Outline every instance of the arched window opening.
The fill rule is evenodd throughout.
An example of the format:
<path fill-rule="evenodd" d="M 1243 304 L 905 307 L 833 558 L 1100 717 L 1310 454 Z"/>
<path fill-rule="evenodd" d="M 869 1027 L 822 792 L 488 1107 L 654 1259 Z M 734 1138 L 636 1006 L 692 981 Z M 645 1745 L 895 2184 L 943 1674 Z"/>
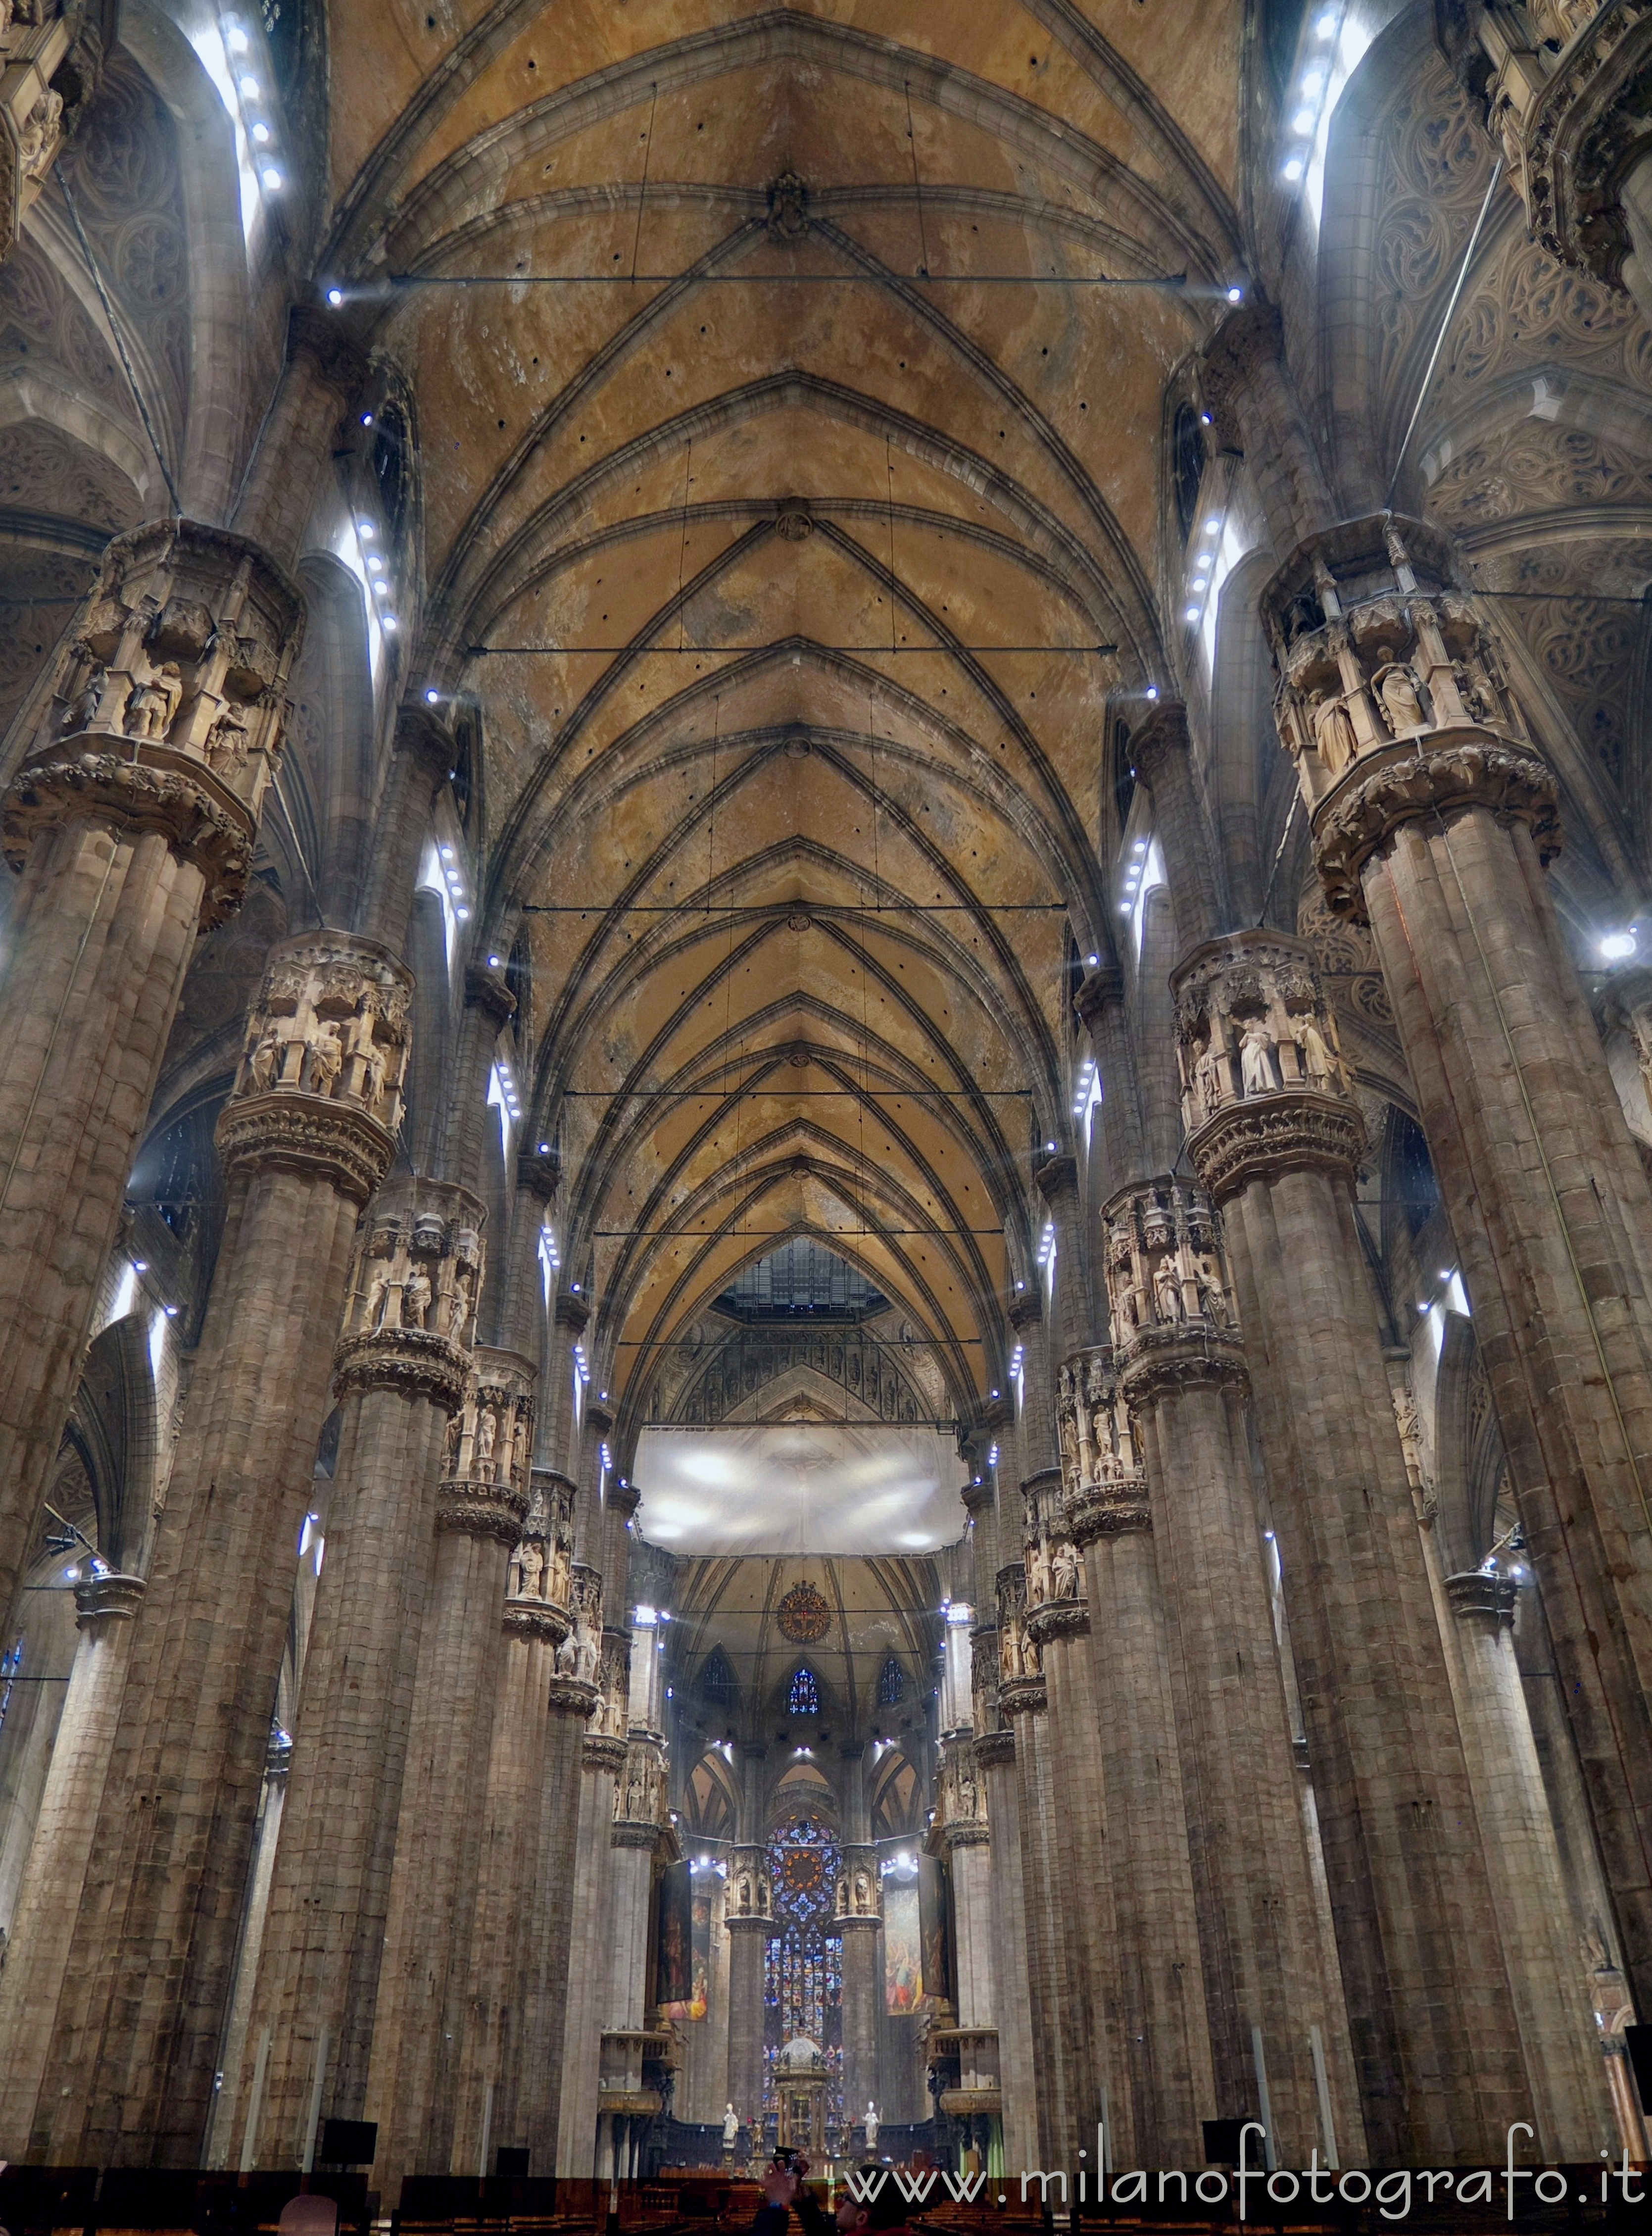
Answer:
<path fill-rule="evenodd" d="M 906 1691 L 905 1674 L 898 1659 L 891 1654 L 886 1660 L 880 1673 L 877 1694 L 878 1705 L 886 1707 L 896 1707 L 903 1701 Z"/>
<path fill-rule="evenodd" d="M 806 1666 L 800 1666 L 794 1674 L 790 1684 L 788 1700 L 788 1711 L 794 1716 L 816 1716 L 820 1711 L 818 1687 L 815 1675 Z"/>

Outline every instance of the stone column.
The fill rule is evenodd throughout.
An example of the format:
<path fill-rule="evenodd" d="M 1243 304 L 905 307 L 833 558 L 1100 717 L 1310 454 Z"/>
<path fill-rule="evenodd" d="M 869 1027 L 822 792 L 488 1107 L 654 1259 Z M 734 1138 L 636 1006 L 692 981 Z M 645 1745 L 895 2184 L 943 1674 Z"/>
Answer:
<path fill-rule="evenodd" d="M 1379 521 L 1350 523 L 1316 541 L 1265 588 L 1262 609 L 1284 676 L 1277 711 L 1311 814 L 1315 858 L 1333 909 L 1369 920 L 1452 1233 L 1546 1613 L 1632 1981 L 1642 2009 L 1652 2009 L 1652 1197 L 1541 869 L 1558 845 L 1554 778 L 1523 734 L 1492 645 L 1472 602 L 1452 585 L 1450 550 L 1426 527 Z"/>
<path fill-rule="evenodd" d="M 882 2105 L 882 2096 L 878 2051 L 884 1989 L 884 1951 L 882 1881 L 875 1847 L 847 1845 L 842 1847 L 833 1930 L 842 1939 L 842 2095 L 846 2127 L 863 2120 L 868 2102 Z"/>
<path fill-rule="evenodd" d="M 772 1895 L 766 1851 L 759 1845 L 737 1846 L 731 1852 L 726 1924 L 731 1943 L 729 1986 L 730 2016 L 729 2081 L 731 2099 L 742 2122 L 751 2126 L 754 2145 L 763 2127 L 764 1989 L 769 1942 L 778 1931 L 772 1919 Z"/>
<path fill-rule="evenodd" d="M 572 1589 L 580 1657 L 578 1667 L 597 1684 L 598 1701 L 591 1726 L 583 1740 L 567 2002 L 561 2047 L 557 2140 L 557 2173 L 589 2180 L 593 2175 L 599 2102 L 599 2062 L 607 1981 L 611 1843 L 618 1783 L 627 1760 L 627 1655 L 608 1650 L 605 1642 L 601 1576 L 594 1568 L 575 1562 Z"/>
<path fill-rule="evenodd" d="M 1369 2151 L 1374 2163 L 1469 2162 L 1503 2145 L 1510 2122 L 1528 2117 L 1531 2103 L 1446 1670 L 1413 1517 L 1408 1484 L 1354 1209 L 1352 1180 L 1366 1141 L 1336 1050 L 1334 1025 L 1303 943 L 1268 932 L 1236 933 L 1195 950 L 1172 974 L 1188 1074 L 1192 1162 L 1222 1210 L 1261 1425 Z"/>
<path fill-rule="evenodd" d="M 1115 1195 L 1103 1211 L 1119 1378 L 1104 1352 L 1072 1363 L 1072 1396 L 1082 1456 L 1091 1459 L 1098 1519 L 1107 1519 L 1124 1476 L 1116 1409 L 1126 1404 L 1139 1432 L 1162 1582 L 1174 1611 L 1170 1638 L 1217 2103 L 1222 2116 L 1262 2120 L 1282 2164 L 1302 2165 L 1315 2145 L 1327 2162 L 1364 2163 L 1364 2141 L 1339 1980 L 1324 1973 L 1291 1724 L 1272 1617 L 1270 1584 L 1251 1470 L 1247 1417 L 1248 1378 L 1214 1210 L 1203 1188 L 1166 1176 Z M 1330 2133 L 1321 2112 L 1314 2034 L 1332 2095 Z"/>
<path fill-rule="evenodd" d="M 147 1588 L 140 1578 L 106 1571 L 75 1585 L 79 1636 L 38 1816 L 13 1917 L 10 1942 L 0 1976 L 0 2038 L 7 2047 L 0 2071 L 0 2137 L 15 2158 L 28 2148 L 37 2088 L 75 1929 L 78 1897 L 87 1871 L 115 1733 L 136 1616 Z"/>
<path fill-rule="evenodd" d="M 336 2117 L 360 2118 L 374 2032 L 392 1868 L 429 1576 L 443 1439 L 465 1398 L 482 1256 L 482 1201 L 451 1183 L 413 1177 L 381 1189 L 360 1237 L 333 1378 L 342 1417 L 322 1572 L 294 1725 L 295 1739 L 247 2038 L 249 2060 L 267 2039 L 256 2136 L 261 2164 L 301 2163 L 313 2104 Z M 237 2094 L 250 2119 L 253 2068 L 249 2062 Z M 322 2093 L 315 2096 L 317 2057 L 323 2059 Z"/>
<path fill-rule="evenodd" d="M 358 1213 L 390 1163 L 406 1054 L 407 973 L 373 942 L 317 932 L 272 950 L 233 1092 L 217 1129 L 230 1200 L 186 1418 L 162 1516 L 40 2099 L 30 2154 L 57 2163 L 197 2163 L 224 2024 L 272 1710 L 291 1612 L 295 1546 L 311 1496 L 315 1447 Z"/>
<path fill-rule="evenodd" d="M 1475 1570 L 1444 1579 L 1444 1594 L 1454 1635 L 1447 1641 L 1460 1726 L 1483 1828 L 1485 1858 L 1532 2090 L 1531 2111 L 1542 2154 L 1550 2160 L 1585 2164 L 1616 2144 L 1612 2102 L 1599 2052 L 1584 1964 L 1577 1939 L 1512 1640 L 1518 1584 L 1510 1576 Z"/>
<path fill-rule="evenodd" d="M 1120 2086 L 1110 2094 L 1115 2161 L 1144 2167 L 1202 2164 L 1203 2121 L 1218 2111 L 1180 1753 L 1176 1729 L 1169 1643 L 1152 1512 L 1127 1408 L 1104 1363 L 1103 1395 L 1092 1404 L 1085 1381 L 1095 1476 L 1068 1503 L 1067 1523 L 1087 1579 L 1101 1775 L 1105 1799 L 1110 1884 L 1119 1979 Z"/>
<path fill-rule="evenodd" d="M 68 1416 L 136 1149 L 197 936 L 233 915 L 244 893 L 264 791 L 280 752 L 286 678 L 301 636 L 303 606 L 297 587 L 254 545 L 218 529 L 172 520 L 133 529 L 111 543 L 35 736 L 0 807 L 5 861 L 21 874 L 0 1004 L 0 1617 L 12 1602 L 18 1568 Z"/>
<path fill-rule="evenodd" d="M 456 2076 L 502 1635 L 500 1622 L 508 1564 L 527 1511 L 534 1366 L 514 1353 L 478 1350 L 471 1384 L 449 1438 L 435 1514 L 436 1537 L 399 1816 L 364 2114 L 380 2124 L 376 2173 L 387 2196 L 406 2174 L 449 2171 L 456 2104 Z"/>

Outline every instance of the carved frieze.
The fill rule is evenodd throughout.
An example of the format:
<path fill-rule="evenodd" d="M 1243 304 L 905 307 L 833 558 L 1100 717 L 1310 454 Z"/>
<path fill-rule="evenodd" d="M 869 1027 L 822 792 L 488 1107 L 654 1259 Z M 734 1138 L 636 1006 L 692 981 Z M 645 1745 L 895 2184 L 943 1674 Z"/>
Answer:
<path fill-rule="evenodd" d="M 1164 1338 L 1230 1337 L 1236 1325 L 1236 1312 L 1230 1292 L 1214 1207 L 1203 1187 L 1167 1176 L 1119 1193 L 1104 1207 L 1105 1265 L 1114 1337 L 1113 1352 L 1121 1372 L 1137 1354 Z"/>
<path fill-rule="evenodd" d="M 759 1846 L 740 1846 L 733 1850 L 727 1891 L 726 1920 L 731 1930 L 738 1924 L 751 1925 L 769 1923 L 772 1917 L 772 1891 L 766 1850 Z"/>
<path fill-rule="evenodd" d="M 835 1910 L 834 1930 L 857 1925 L 873 1926 L 882 1922 L 883 1912 L 882 1886 L 875 1849 L 864 1846 L 843 1848 L 834 1889 Z"/>
<path fill-rule="evenodd" d="M 1025 1562 L 1018 1562 L 1000 1569 L 997 1577 L 1000 1703 L 1004 1713 L 1012 1712 L 1005 1703 L 1014 1687 L 1035 1680 L 1042 1687 L 1042 1656 L 1037 1641 L 1029 1635 L 1027 1627 L 1028 1575 Z"/>
<path fill-rule="evenodd" d="M 531 1361 L 509 1351 L 478 1347 L 461 1406 L 448 1425 L 436 1528 L 501 1538 L 513 1548 L 508 1590 L 530 1582 L 535 1588 L 525 1596 L 547 1610 L 546 1631 L 563 1634 L 569 1618 L 553 1622 L 542 1593 L 546 1566 L 543 1542 L 521 1536 L 530 1507 L 529 1470 L 533 1428 L 533 1391 L 537 1372 Z"/>
<path fill-rule="evenodd" d="M 584 1564 L 569 1562 L 567 1608 L 567 1625 L 559 1643 L 556 1658 L 556 1677 L 591 1688 L 594 1733 L 624 1742 L 626 1735 L 626 1704 L 628 1676 L 624 1656 L 605 1654 L 600 1572 Z"/>

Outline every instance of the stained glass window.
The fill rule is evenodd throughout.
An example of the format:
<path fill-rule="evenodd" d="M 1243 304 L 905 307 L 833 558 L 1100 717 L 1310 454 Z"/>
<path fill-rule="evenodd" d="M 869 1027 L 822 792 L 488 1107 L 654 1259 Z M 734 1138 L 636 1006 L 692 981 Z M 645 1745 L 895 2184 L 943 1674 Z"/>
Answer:
<path fill-rule="evenodd" d="M 835 1885 L 840 1862 L 836 1832 L 817 1817 L 798 1813 L 777 1825 L 769 1848 L 774 1916 L 782 1930 L 769 1944 L 765 1983 L 764 2042 L 764 2101 L 767 2113 L 777 2110 L 771 2083 L 773 2060 L 785 2042 L 803 2032 L 823 2046 L 828 2068 L 826 2115 L 829 2125 L 842 2120 L 842 1941 L 829 1930 L 835 1910 Z"/>
<path fill-rule="evenodd" d="M 788 1704 L 790 1713 L 801 1716 L 814 1716 L 819 1713 L 819 1699 L 817 1683 L 813 1673 L 805 1666 L 800 1666 L 791 1679 Z"/>
<path fill-rule="evenodd" d="M 878 1684 L 878 1701 L 880 1706 L 889 1707 L 900 1704 L 905 1694 L 905 1677 L 901 1663 L 892 1654 L 883 1664 Z"/>

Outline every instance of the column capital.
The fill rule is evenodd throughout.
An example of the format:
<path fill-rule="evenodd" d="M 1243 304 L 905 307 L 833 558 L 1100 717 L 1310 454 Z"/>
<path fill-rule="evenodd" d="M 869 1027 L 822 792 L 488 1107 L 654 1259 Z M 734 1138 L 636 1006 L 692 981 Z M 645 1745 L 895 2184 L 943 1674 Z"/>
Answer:
<path fill-rule="evenodd" d="M 1073 1009 L 1088 1031 L 1093 1033 L 1109 1007 L 1123 1003 L 1124 982 L 1122 970 L 1116 965 L 1103 965 L 1088 970 L 1073 996 Z"/>
<path fill-rule="evenodd" d="M 1035 1167 L 1032 1175 L 1035 1185 L 1047 1204 L 1053 1208 L 1059 1202 L 1071 1200 L 1076 1192 L 1078 1170 L 1076 1160 L 1072 1155 L 1056 1154 L 1048 1156 Z"/>
<path fill-rule="evenodd" d="M 108 1570 L 76 1582 L 74 1591 L 78 1629 L 92 1629 L 107 1621 L 132 1620 L 139 1614 L 147 1589 L 147 1581 L 141 1577 Z"/>
<path fill-rule="evenodd" d="M 524 1149 L 518 1154 L 516 1168 L 518 1186 L 548 1206 L 555 1198 L 560 1186 L 560 1156 L 557 1149 L 547 1148 Z"/>
<path fill-rule="evenodd" d="M 590 1305 L 584 1297 L 564 1291 L 557 1293 L 553 1303 L 553 1320 L 556 1328 L 567 1330 L 576 1338 L 582 1334 L 590 1319 Z"/>
<path fill-rule="evenodd" d="M 1111 1512 L 1121 1499 L 1131 1498 L 1140 1475 L 1135 1428 L 1120 1384 L 1115 1353 L 1110 1346 L 1098 1345 L 1073 1354 L 1061 1365 L 1057 1375 L 1057 1434 L 1060 1450 L 1065 1522 L 1076 1547 L 1080 1549 L 1102 1530 L 1095 1517 Z"/>
<path fill-rule="evenodd" d="M 1154 705 L 1140 726 L 1131 732 L 1130 753 L 1138 776 L 1151 792 L 1156 776 L 1161 776 L 1172 756 L 1187 754 L 1191 746 L 1185 705 L 1177 700 L 1162 699 Z"/>
<path fill-rule="evenodd" d="M 1006 1315 L 1011 1325 L 1018 1334 L 1039 1325 L 1042 1319 L 1042 1302 L 1038 1290 L 1035 1286 L 1016 1293 L 1008 1305 Z"/>
<path fill-rule="evenodd" d="M 371 368 L 369 355 L 347 332 L 337 314 L 312 304 L 295 304 L 289 309 L 285 357 L 290 364 L 304 359 L 325 385 L 334 391 L 341 407 L 348 404 L 367 381 Z"/>
<path fill-rule="evenodd" d="M 1091 1628 L 1088 1603 L 1081 1597 L 1049 1600 L 1029 1608 L 1026 1619 L 1026 1636 L 1043 1653 L 1052 1641 L 1088 1636 Z"/>
<path fill-rule="evenodd" d="M 245 1165 L 326 1172 L 341 1192 L 364 1203 L 388 1170 L 400 1117 L 410 1038 L 410 972 L 379 943 L 343 932 L 319 931 L 279 942 L 270 952 L 258 1002 L 251 1014 L 233 1091 L 217 1127 L 216 1140 L 227 1170 Z"/>
<path fill-rule="evenodd" d="M 1345 522 L 1302 541 L 1262 588 L 1259 608 L 1278 680 L 1275 713 L 1282 744 L 1292 756 L 1314 832 L 1315 857 L 1331 909 L 1345 916 L 1364 917 L 1360 877 L 1366 863 L 1411 820 L 1449 817 L 1477 806 L 1528 825 L 1544 863 L 1560 850 L 1557 788 L 1546 765 L 1524 736 L 1495 640 L 1460 582 L 1451 542 L 1426 523 L 1385 514 Z"/>
<path fill-rule="evenodd" d="M 1252 293 L 1244 303 L 1224 318 L 1206 345 L 1200 364 L 1200 394 L 1220 441 L 1232 447 L 1243 448 L 1243 404 L 1246 395 L 1262 370 L 1280 360 L 1283 345 L 1282 322 L 1277 307 L 1264 297 Z M 1132 751 L 1137 745 L 1133 733 Z"/>
<path fill-rule="evenodd" d="M 464 972 L 464 993 L 466 1006 L 477 1009 L 494 1025 L 496 1032 L 502 1030 L 515 1015 L 518 1003 L 499 971 L 476 963 L 467 963 Z"/>
<path fill-rule="evenodd" d="M 834 1891 L 834 1930 L 840 1931 L 846 1928 L 876 1928 L 883 1923 L 883 1894 L 875 1847 L 864 1844 L 843 1845 Z"/>
<path fill-rule="evenodd" d="M 333 1388 L 337 1398 L 377 1387 L 427 1397 L 451 1415 L 460 1412 L 471 1372 L 475 1308 L 482 1274 L 484 1207 L 479 1197 L 457 1184 L 413 1176 L 382 1189 L 357 1241 L 339 1345 L 335 1355 Z"/>
<path fill-rule="evenodd" d="M 982 1771 L 1013 1766 L 1015 1757 L 1015 1736 L 1012 1727 L 979 1733 L 974 1743 L 977 1765 Z"/>
<path fill-rule="evenodd" d="M 1139 1470 L 1116 1481 L 1093 1483 L 1084 1487 L 1068 1503 L 1068 1521 L 1074 1543 L 1081 1549 L 1103 1537 L 1152 1530 L 1150 1492 L 1144 1474 Z"/>
<path fill-rule="evenodd" d="M 1125 1377 L 1135 1358 L 1178 1345 L 1190 1353 L 1222 1346 L 1236 1331 L 1237 1318 L 1214 1205 L 1205 1187 L 1166 1175 L 1120 1191 L 1103 1207 L 1104 1259 L 1114 1336 L 1113 1358 L 1118 1374 Z"/>
<path fill-rule="evenodd" d="M 550 1680 L 547 1689 L 547 1707 L 554 1712 L 588 1720 L 595 1714 L 600 1702 L 599 1692 L 596 1686 L 558 1674 Z"/>
<path fill-rule="evenodd" d="M 1476 1570 L 1452 1575 L 1446 1579 L 1446 1595 L 1453 1613 L 1460 1621 L 1478 1623 L 1494 1633 L 1513 1627 L 1519 1588 L 1514 1578 L 1495 1573 Z"/>
<path fill-rule="evenodd" d="M 299 589 L 259 546 L 225 529 L 171 519 L 139 525 L 110 543 L 77 635 L 58 652 L 54 691 L 3 803 L 3 853 L 10 866 L 20 869 L 40 831 L 80 819 L 105 819 L 126 832 L 161 833 L 179 858 L 194 863 L 206 880 L 200 924 L 209 930 L 235 912 L 244 894 L 261 801 L 281 752 L 288 678 L 302 638 L 305 606 Z"/>
<path fill-rule="evenodd" d="M 627 1752 L 626 1740 L 613 1734 L 603 1733 L 587 1733 L 581 1742 L 581 1766 L 585 1770 L 595 1772 L 606 1772 L 616 1777 L 624 1771 Z"/>
<path fill-rule="evenodd" d="M 1553 257 L 1619 290 L 1636 244 L 1624 206 L 1627 181 L 1652 151 L 1652 0 L 1529 0 L 1524 10 L 1480 7 L 1470 12 L 1472 31 L 1457 30 L 1452 57 L 1465 77 L 1466 49 L 1476 35 L 1492 68 L 1485 92 L 1489 131 L 1502 149 L 1510 181 L 1524 202 L 1532 237 Z"/>
<path fill-rule="evenodd" d="M 1353 1174 L 1367 1152 L 1365 1128 L 1339 1049 L 1335 1019 L 1321 986 L 1313 950 L 1303 940 L 1255 929 L 1204 943 L 1182 960 L 1171 975 L 1190 1156 L 1204 1186 L 1217 1202 L 1226 1201 L 1255 1178 L 1315 1166 Z M 1235 1325 L 1230 1306 L 1223 1325 Z"/>

